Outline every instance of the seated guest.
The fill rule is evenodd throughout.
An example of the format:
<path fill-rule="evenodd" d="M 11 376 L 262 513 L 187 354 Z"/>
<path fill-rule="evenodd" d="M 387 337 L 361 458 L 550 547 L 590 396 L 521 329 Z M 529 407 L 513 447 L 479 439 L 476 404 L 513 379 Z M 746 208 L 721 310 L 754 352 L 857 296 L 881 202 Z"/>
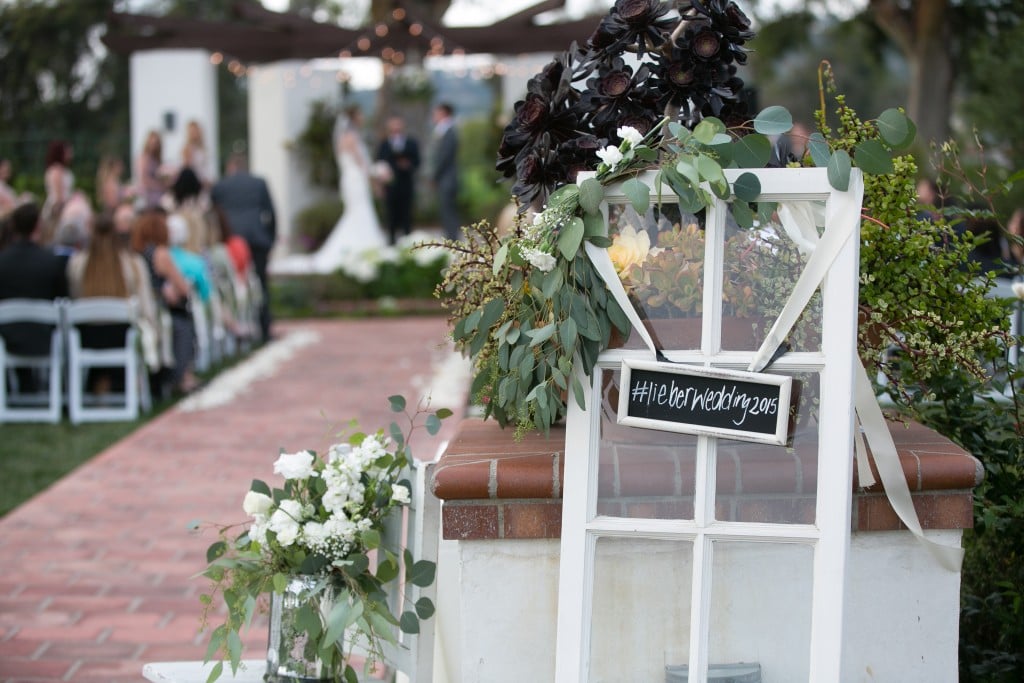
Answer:
<path fill-rule="evenodd" d="M 156 294 L 153 290 L 151 282 L 147 277 L 139 286 L 140 299 L 145 299 L 151 303 L 140 302 L 137 312 L 143 357 L 151 374 L 155 375 L 163 368 L 172 368 L 174 363 L 169 335 L 164 336 L 164 327 L 161 323 L 160 314 L 161 307 L 157 305 Z M 117 206 L 112 215 L 114 233 L 113 238 L 120 252 L 135 264 L 135 267 L 148 274 L 148 268 L 143 257 L 132 249 L 132 234 L 137 215 L 131 200 L 126 199 Z"/>
<path fill-rule="evenodd" d="M 93 227 L 91 239 L 87 248 L 70 257 L 67 273 L 71 298 L 106 297 L 134 299 L 137 307 L 140 331 L 156 317 L 154 299 L 145 262 L 118 247 L 114 227 L 113 213 L 108 211 L 100 214 Z M 91 325 L 82 327 L 80 331 L 83 346 L 90 348 L 116 348 L 124 345 L 128 325 Z M 123 388 L 123 371 L 116 377 L 110 372 L 94 374 L 90 379 L 91 390 L 96 393 Z"/>
<path fill-rule="evenodd" d="M 61 259 L 50 250 L 39 245 L 40 213 L 39 205 L 34 202 L 27 202 L 12 210 L 9 219 L 13 242 L 0 252 L 0 299 L 20 298 L 52 300 L 67 295 L 67 283 Z M 43 326 L 28 323 L 6 326 L 0 331 L 10 352 L 25 355 L 45 355 L 49 353 L 50 331 Z"/>
<path fill-rule="evenodd" d="M 198 387 L 199 383 L 193 372 L 196 348 L 194 323 L 189 306 L 190 286 L 176 265 L 168 245 L 168 231 L 165 213 L 159 209 L 148 209 L 137 218 L 133 233 L 132 247 L 142 255 L 147 265 L 153 290 L 156 294 L 158 302 L 165 306 L 170 315 L 174 364 L 170 378 L 173 391 L 181 393 L 189 393 Z"/>

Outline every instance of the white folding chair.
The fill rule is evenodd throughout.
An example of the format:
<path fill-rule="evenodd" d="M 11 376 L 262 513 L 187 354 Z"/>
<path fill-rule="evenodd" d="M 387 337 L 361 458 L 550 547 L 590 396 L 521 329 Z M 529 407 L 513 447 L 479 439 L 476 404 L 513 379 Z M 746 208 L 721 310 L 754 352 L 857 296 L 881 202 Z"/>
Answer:
<path fill-rule="evenodd" d="M 62 387 L 62 365 L 63 351 L 61 329 L 61 302 L 49 300 L 9 299 L 0 302 L 0 325 L 13 324 L 28 324 L 43 325 L 51 328 L 49 350 L 40 349 L 41 353 L 37 355 L 19 354 L 12 353 L 0 332 L 0 422 L 48 422 L 55 423 L 60 422 L 63 402 Z M 38 377 L 40 386 L 38 390 L 20 385 L 18 369 L 27 370 Z"/>
<path fill-rule="evenodd" d="M 414 559 L 437 563 L 440 534 L 440 502 L 428 486 L 434 467 L 433 463 L 413 462 L 411 503 L 406 509 L 405 520 L 395 516 L 394 522 L 386 526 L 383 540 L 385 547 L 408 547 Z M 435 639 L 436 614 L 429 619 L 421 620 L 419 634 L 396 633 L 397 644 L 384 643 L 384 653 L 391 672 L 401 672 L 410 683 L 424 683 L 432 680 Z M 435 575 L 435 581 L 425 588 L 397 581 L 389 585 L 388 601 L 393 613 L 400 616 L 404 611 L 415 611 L 414 605 L 420 598 L 428 598 L 436 606 L 437 581 Z"/>
<path fill-rule="evenodd" d="M 212 351 L 212 336 L 210 318 L 206 305 L 202 302 L 197 293 L 193 290 L 193 294 L 190 307 L 194 324 L 196 345 L 194 364 L 195 370 L 199 372 L 206 372 L 211 367 Z"/>
<path fill-rule="evenodd" d="M 135 326 L 134 304 L 129 299 L 96 297 L 69 301 L 65 308 L 65 323 L 67 332 L 68 362 L 69 415 L 72 423 L 124 420 L 128 421 L 137 419 L 140 409 L 148 413 L 151 407 L 147 369 L 138 347 L 138 332 Z M 114 348 L 83 348 L 80 329 L 81 325 L 127 325 L 124 344 Z M 88 392 L 86 383 L 90 368 L 122 368 L 125 374 L 124 391 L 98 395 Z"/>

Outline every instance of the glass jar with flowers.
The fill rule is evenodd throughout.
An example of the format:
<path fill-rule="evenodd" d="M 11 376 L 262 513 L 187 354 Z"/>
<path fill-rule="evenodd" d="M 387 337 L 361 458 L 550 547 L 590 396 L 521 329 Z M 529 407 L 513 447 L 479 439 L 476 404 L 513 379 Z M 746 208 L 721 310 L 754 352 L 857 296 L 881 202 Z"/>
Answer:
<path fill-rule="evenodd" d="M 399 633 L 418 634 L 420 620 L 432 617 L 435 607 L 430 599 L 395 600 L 393 596 L 414 587 L 431 586 L 435 577 L 435 563 L 414 558 L 399 534 L 387 534 L 411 502 L 409 435 L 418 426 L 435 435 L 450 411 L 407 413 L 403 396 L 390 397 L 391 408 L 409 419 L 406 433 L 393 421 L 387 432 L 355 433 L 331 446 L 323 456 L 309 450 L 279 454 L 272 469 L 284 482 L 275 488 L 256 478 L 241 503 L 250 520 L 236 536 L 232 526 L 218 528 L 220 537 L 207 551 L 208 565 L 203 575 L 212 581 L 211 589 L 202 595 L 204 624 L 214 616 L 218 595 L 227 607 L 225 621 L 211 629 L 206 660 L 217 659 L 207 680 L 214 681 L 223 673 L 225 659 L 234 673 L 240 666 L 242 647 L 240 633 L 250 624 L 261 603 L 269 597 L 269 641 L 266 680 L 279 683 L 357 682 L 358 658 L 366 672 L 386 663 L 385 644 L 397 644 Z"/>

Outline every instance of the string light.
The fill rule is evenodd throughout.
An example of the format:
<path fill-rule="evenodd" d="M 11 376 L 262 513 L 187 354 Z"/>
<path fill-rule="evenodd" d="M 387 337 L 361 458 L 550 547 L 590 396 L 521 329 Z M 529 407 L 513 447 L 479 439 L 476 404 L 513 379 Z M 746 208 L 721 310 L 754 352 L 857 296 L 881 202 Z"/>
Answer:
<path fill-rule="evenodd" d="M 406 15 L 406 11 L 402 8 L 397 8 L 392 11 L 392 16 L 396 21 L 400 21 L 404 19 Z"/>
<path fill-rule="evenodd" d="M 381 57 L 385 60 L 390 61 L 394 56 L 395 52 L 393 48 L 389 47 L 385 47 L 381 52 Z"/>
<path fill-rule="evenodd" d="M 379 37 L 383 37 L 387 35 L 389 30 L 387 25 L 383 24 L 378 24 L 375 28 L 375 34 Z"/>
<path fill-rule="evenodd" d="M 357 42 L 357 47 L 360 51 L 365 52 L 370 49 L 371 43 L 369 38 L 365 37 L 361 37 Z"/>
<path fill-rule="evenodd" d="M 339 58 L 346 59 L 346 58 L 350 58 L 352 55 L 351 51 L 347 49 L 344 49 L 339 52 Z"/>
<path fill-rule="evenodd" d="M 219 52 L 215 52 L 210 55 L 210 60 L 211 64 L 216 65 L 220 65 L 223 61 L 223 54 Z"/>
<path fill-rule="evenodd" d="M 423 30 L 423 26 L 418 23 L 414 23 L 410 25 L 408 30 L 410 35 L 414 36 L 418 36 L 422 34 Z"/>

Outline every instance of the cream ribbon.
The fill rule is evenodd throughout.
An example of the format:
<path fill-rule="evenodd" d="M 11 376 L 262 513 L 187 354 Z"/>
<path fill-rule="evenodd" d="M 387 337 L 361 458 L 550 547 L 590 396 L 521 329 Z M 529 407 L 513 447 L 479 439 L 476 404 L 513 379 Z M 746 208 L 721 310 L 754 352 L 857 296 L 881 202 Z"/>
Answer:
<path fill-rule="evenodd" d="M 757 372 L 768 366 L 846 242 L 858 233 L 863 187 L 862 174 L 852 173 L 847 192 L 834 192 L 826 206 L 824 235 L 817 239 L 818 213 L 806 202 L 781 202 L 778 213 L 784 230 L 802 252 L 811 255 L 789 298 L 747 369 Z M 902 522 L 944 568 L 959 573 L 963 557 L 963 549 L 934 542 L 926 538 L 915 510 L 895 445 L 865 369 L 858 357 L 855 366 L 855 409 L 861 428 L 855 436 L 855 449 L 859 482 L 864 488 L 876 483 L 870 468 L 867 450 L 869 446 L 889 502 Z M 660 352 L 629 299 L 607 251 L 586 242 L 585 249 L 595 268 L 636 331 L 656 358 Z"/>

